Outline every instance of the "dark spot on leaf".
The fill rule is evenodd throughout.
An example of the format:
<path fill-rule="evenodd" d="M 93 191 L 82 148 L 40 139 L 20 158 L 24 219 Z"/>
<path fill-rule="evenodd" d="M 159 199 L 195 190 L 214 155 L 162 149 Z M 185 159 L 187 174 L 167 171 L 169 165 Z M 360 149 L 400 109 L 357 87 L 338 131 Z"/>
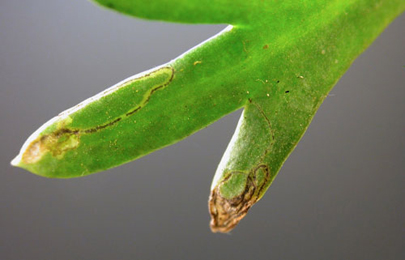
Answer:
<path fill-rule="evenodd" d="M 285 92 L 285 93 L 289 93 L 289 90 L 288 90 L 286 91 Z"/>

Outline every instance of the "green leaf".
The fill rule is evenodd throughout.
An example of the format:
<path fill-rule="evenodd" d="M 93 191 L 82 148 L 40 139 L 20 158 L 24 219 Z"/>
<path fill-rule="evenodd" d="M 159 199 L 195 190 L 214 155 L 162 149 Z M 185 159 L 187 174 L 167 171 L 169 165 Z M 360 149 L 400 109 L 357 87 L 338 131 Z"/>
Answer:
<path fill-rule="evenodd" d="M 240 108 L 245 108 L 240 121 L 215 175 L 212 185 L 209 204 L 212 231 L 228 232 L 245 216 L 250 207 L 262 197 L 278 173 L 282 165 L 299 141 L 325 97 L 354 60 L 379 34 L 389 23 L 405 9 L 405 0 L 381 1 L 374 0 L 296 1 L 188 0 L 166 1 L 97 0 L 99 4 L 123 13 L 141 18 L 190 23 L 228 23 L 232 25 L 219 34 L 167 64 L 130 78 L 62 113 L 45 124 L 28 139 L 13 164 L 45 177 L 69 178 L 82 176 L 111 168 L 135 159 L 185 138 L 229 113 Z"/>
<path fill-rule="evenodd" d="M 155 0 L 151 1 L 137 0 L 92 0 L 107 8 L 129 15 L 141 18 L 174 22 L 191 23 L 199 23 L 218 24 L 222 23 L 231 24 L 247 24 L 249 20 L 254 20 L 256 15 L 260 10 L 263 4 L 258 1 L 232 0 L 234 1 L 224 0 L 216 0 L 214 4 L 212 0 L 201 0 L 197 1 L 183 0 L 170 1 L 164 0 Z"/>

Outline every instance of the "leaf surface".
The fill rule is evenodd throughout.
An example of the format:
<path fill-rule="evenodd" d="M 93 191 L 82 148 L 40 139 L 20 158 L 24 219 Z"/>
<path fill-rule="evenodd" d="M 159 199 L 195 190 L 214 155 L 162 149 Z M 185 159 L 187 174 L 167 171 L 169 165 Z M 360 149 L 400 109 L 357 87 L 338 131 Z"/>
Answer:
<path fill-rule="evenodd" d="M 211 190 L 209 205 L 212 218 L 211 227 L 213 231 L 228 232 L 245 216 L 250 207 L 262 197 L 279 171 L 282 165 L 299 141 L 325 97 L 354 60 L 379 34 L 389 23 L 405 9 L 405 0 L 384 1 L 370 0 L 301 1 L 183 0 L 172 1 L 158 0 L 151 1 L 135 0 L 96 0 L 99 4 L 122 13 L 140 18 L 187 23 L 227 23 L 231 25 L 221 33 L 170 62 L 159 67 L 125 80 L 96 96 L 57 116 L 44 125 L 27 140 L 13 164 L 45 177 L 68 178 L 83 176 L 123 164 L 178 141 L 192 134 L 222 117 L 240 108 L 245 108 L 240 121 L 215 175 Z"/>

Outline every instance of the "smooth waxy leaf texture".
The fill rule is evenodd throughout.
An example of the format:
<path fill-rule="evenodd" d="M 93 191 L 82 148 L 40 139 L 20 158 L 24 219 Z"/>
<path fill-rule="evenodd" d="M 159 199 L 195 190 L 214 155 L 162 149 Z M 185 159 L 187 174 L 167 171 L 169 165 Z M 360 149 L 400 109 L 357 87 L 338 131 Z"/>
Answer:
<path fill-rule="evenodd" d="M 245 216 L 250 207 L 262 197 L 274 179 L 282 165 L 299 141 L 324 98 L 354 60 L 405 7 L 405 1 L 350 0 L 318 1 L 220 0 L 216 1 L 200 0 L 153 0 L 96 0 L 100 5 L 136 17 L 174 22 L 193 23 L 226 23 L 231 25 L 221 33 L 170 62 L 159 67 L 125 80 L 50 120 L 28 139 L 13 164 L 45 177 L 68 178 L 83 176 L 123 164 L 183 139 L 227 114 L 240 108 L 244 110 L 234 135 L 224 155 L 213 180 L 209 203 L 212 231 L 228 232 Z"/>

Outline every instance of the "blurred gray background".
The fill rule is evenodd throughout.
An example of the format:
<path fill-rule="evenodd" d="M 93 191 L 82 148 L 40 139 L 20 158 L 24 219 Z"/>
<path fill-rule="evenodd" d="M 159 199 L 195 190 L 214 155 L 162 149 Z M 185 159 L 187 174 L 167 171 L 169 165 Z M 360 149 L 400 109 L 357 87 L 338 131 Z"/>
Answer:
<path fill-rule="evenodd" d="M 399 17 L 353 65 L 336 86 L 321 107 L 309 129 L 265 196 L 230 235 L 211 234 L 208 224 L 207 200 L 212 177 L 235 128 L 240 112 L 234 113 L 183 141 L 123 166 L 84 178 L 68 180 L 45 179 L 8 165 L 27 137 L 43 123 L 55 115 L 127 77 L 171 60 L 190 48 L 220 31 L 225 25 L 208 26 L 171 24 L 138 20 L 99 8 L 84 0 L 58 0 L 24 1 L 0 0 L 0 107 L 1 129 L 0 204 L 0 259 L 8 260 L 81 259 L 376 259 L 405 259 L 405 176 L 405 16 Z"/>

